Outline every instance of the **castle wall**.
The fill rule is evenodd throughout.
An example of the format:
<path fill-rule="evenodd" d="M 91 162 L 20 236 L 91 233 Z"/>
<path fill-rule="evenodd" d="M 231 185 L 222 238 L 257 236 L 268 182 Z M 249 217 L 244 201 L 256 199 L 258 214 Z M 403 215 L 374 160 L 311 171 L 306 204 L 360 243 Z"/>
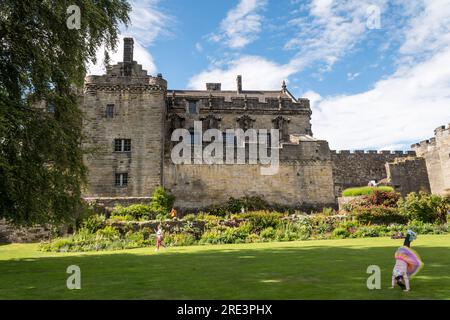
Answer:
<path fill-rule="evenodd" d="M 335 191 L 335 196 L 337 197 L 341 196 L 343 190 L 352 187 L 366 186 L 370 180 L 375 180 L 379 181 L 387 177 L 386 168 L 385 166 L 386 162 L 393 162 L 396 158 L 400 158 L 414 155 L 414 152 L 403 153 L 402 151 L 383 151 L 379 152 L 375 151 L 357 151 L 351 152 L 347 150 L 342 150 L 339 152 L 331 151 L 331 158 L 332 162 Z"/>
<path fill-rule="evenodd" d="M 176 197 L 176 206 L 186 208 L 203 208 L 213 204 L 225 202 L 230 197 L 239 198 L 245 196 L 260 196 L 270 203 L 279 204 L 305 209 L 318 209 L 328 206 L 335 207 L 335 198 L 333 192 L 333 184 L 331 162 L 328 145 L 324 140 L 316 142 L 302 142 L 298 145 L 292 144 L 285 144 L 280 152 L 280 165 L 278 173 L 274 175 L 260 175 L 261 164 L 199 165 L 192 165 L 188 164 L 176 165 L 166 160 L 164 169 L 165 175 L 165 185 Z"/>
<path fill-rule="evenodd" d="M 387 179 L 397 192 L 404 196 L 412 192 L 424 192 L 429 193 L 431 192 L 425 159 L 420 157 L 407 157 L 405 158 L 398 158 L 391 162 L 386 163 Z"/>
<path fill-rule="evenodd" d="M 89 170 L 88 189 L 85 196 L 96 197 L 106 196 L 111 197 L 118 196 L 140 197 L 151 195 L 154 187 L 161 184 L 162 176 L 162 163 L 165 110 L 165 100 L 164 91 L 149 89 L 123 90 L 114 90 L 110 88 L 90 86 L 86 91 L 83 100 L 83 110 L 85 114 L 83 129 L 85 135 L 84 148 L 93 150 L 94 154 L 85 157 L 85 162 Z M 131 139 L 131 152 L 114 152 L 114 139 Z M 128 173 L 128 186 L 115 186 L 115 173 Z M 107 118 L 105 112 L 106 104 L 114 104 L 114 118 Z"/>
<path fill-rule="evenodd" d="M 447 127 L 443 126 L 435 129 L 435 136 L 428 140 L 422 141 L 419 143 L 412 145 L 412 149 L 416 151 L 417 155 L 425 159 L 431 190 L 432 193 L 444 195 L 450 194 L 450 126 Z"/>

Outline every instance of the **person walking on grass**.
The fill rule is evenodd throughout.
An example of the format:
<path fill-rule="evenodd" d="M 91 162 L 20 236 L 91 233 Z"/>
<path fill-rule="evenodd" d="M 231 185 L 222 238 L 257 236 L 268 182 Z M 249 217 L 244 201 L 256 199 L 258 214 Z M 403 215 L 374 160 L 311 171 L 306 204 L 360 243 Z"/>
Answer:
<path fill-rule="evenodd" d="M 156 241 L 157 248 L 156 246 L 155 252 L 159 250 L 161 246 L 165 248 L 166 248 L 165 244 L 163 242 L 163 237 L 164 235 L 161 224 L 159 224 L 158 227 L 156 234 L 157 243 Z"/>

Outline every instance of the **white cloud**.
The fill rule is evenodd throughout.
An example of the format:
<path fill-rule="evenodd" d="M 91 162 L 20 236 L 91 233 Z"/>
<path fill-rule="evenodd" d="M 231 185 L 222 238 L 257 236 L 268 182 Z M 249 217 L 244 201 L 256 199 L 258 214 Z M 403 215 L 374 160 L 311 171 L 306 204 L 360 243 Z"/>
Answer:
<path fill-rule="evenodd" d="M 197 42 L 195 45 L 195 47 L 198 52 L 202 52 L 203 50 L 203 45 L 202 47 L 201 43 Z"/>
<path fill-rule="evenodd" d="M 447 46 L 450 42 L 450 16 L 449 12 L 450 8 L 450 0 L 424 0 L 423 2 L 424 8 L 420 7 L 418 15 L 411 19 L 409 24 L 406 29 L 404 42 L 400 49 L 400 53 L 410 55 L 417 55 L 420 53 L 432 53 Z M 410 6 L 409 2 L 406 6 Z M 419 9 L 415 8 L 417 12 Z"/>
<path fill-rule="evenodd" d="M 220 23 L 220 33 L 217 33 L 210 35 L 209 39 L 215 42 L 224 41 L 230 48 L 239 49 L 256 40 L 261 30 L 263 17 L 258 13 L 267 5 L 267 0 L 240 0 L 237 6 L 229 11 L 225 19 Z"/>
<path fill-rule="evenodd" d="M 203 88 L 203 84 L 215 77 L 217 82 L 234 74 L 233 78 L 243 68 L 247 74 L 244 76 L 251 81 L 258 79 L 255 88 L 260 88 L 261 84 L 268 89 L 279 89 L 279 81 L 301 71 L 306 67 L 316 62 L 320 62 L 324 64 L 318 67 L 316 76 L 320 79 L 322 73 L 331 71 L 333 65 L 347 52 L 364 37 L 365 33 L 371 31 L 366 28 L 366 9 L 372 5 L 378 5 L 382 11 L 387 0 L 348 0 L 342 1 L 320 0 L 312 0 L 310 5 L 306 7 L 308 11 L 308 18 L 299 18 L 291 20 L 287 23 L 296 29 L 295 35 L 285 44 L 285 48 L 297 52 L 287 64 L 279 64 L 262 57 L 258 57 L 259 64 L 254 64 L 245 56 L 232 58 L 228 64 L 210 66 L 209 70 L 204 71 L 192 77 L 189 82 L 189 87 Z M 249 43 L 260 30 L 260 17 L 249 20 L 254 22 L 254 27 L 245 28 L 248 15 L 255 15 L 254 11 L 265 5 L 265 1 L 247 0 L 241 0 L 238 6 L 229 12 L 226 19 L 222 21 L 221 25 L 224 35 L 216 34 L 211 36 L 215 41 L 226 40 L 231 47 L 242 47 Z M 249 30 L 253 32 L 240 33 L 239 30 Z M 261 63 L 267 67 L 261 70 Z M 275 70 L 270 67 L 277 66 L 279 70 Z M 268 69 L 274 72 L 264 72 Z M 259 77 L 263 72 L 265 77 Z M 305 4 L 301 4 L 302 9 Z"/>
<path fill-rule="evenodd" d="M 169 16 L 161 12 L 157 6 L 160 0 L 130 0 L 132 8 L 130 15 L 131 24 L 128 28 L 122 27 L 120 34 L 120 39 L 115 52 L 109 52 L 111 59 L 111 64 L 119 62 L 123 60 L 123 37 L 134 37 L 134 60 L 143 65 L 143 68 L 149 72 L 149 74 L 154 74 L 157 70 L 154 60 L 147 48 L 152 45 L 157 38 L 162 35 L 171 35 L 167 28 L 174 23 L 173 19 Z M 89 65 L 87 74 L 100 75 L 105 73 L 105 69 L 103 61 L 104 55 L 104 46 L 97 51 L 97 63 Z"/>
<path fill-rule="evenodd" d="M 309 11 L 307 16 L 293 19 L 287 23 L 297 30 L 292 38 L 288 40 L 284 46 L 286 50 L 296 50 L 298 52 L 292 60 L 291 64 L 295 65 L 299 71 L 315 62 L 323 63 L 325 65 L 318 70 L 321 72 L 327 72 L 331 71 L 333 65 L 340 59 L 370 32 L 366 25 L 367 21 L 367 9 L 372 6 L 378 6 L 381 14 L 386 6 L 387 0 L 344 0 L 340 1 L 324 0 L 312 0 L 309 6 L 307 7 Z"/>
<path fill-rule="evenodd" d="M 347 73 L 347 80 L 351 81 L 357 78 L 360 74 L 361 73 Z"/>
<path fill-rule="evenodd" d="M 434 128 L 449 122 L 450 116 L 450 69 L 442 66 L 450 66 L 450 26 L 448 22 L 450 18 L 449 0 L 430 1 L 426 0 L 421 3 L 425 6 L 421 14 L 415 15 L 404 30 L 404 40 L 399 51 L 399 64 L 396 72 L 384 80 L 377 81 L 373 89 L 359 94 L 328 97 L 324 98 L 313 92 L 306 93 L 315 99 L 311 103 L 313 110 L 313 130 L 316 136 L 328 140 L 332 149 L 359 149 L 363 148 L 390 149 L 409 149 L 409 144 L 432 136 Z M 403 2 L 405 8 L 412 12 L 417 12 L 417 2 L 409 7 L 409 2 Z"/>
<path fill-rule="evenodd" d="M 221 82 L 223 90 L 236 90 L 236 75 L 242 75 L 243 89 L 259 89 L 264 90 L 277 89 L 281 88 L 282 81 L 295 72 L 295 69 L 289 65 L 281 65 L 268 60 L 262 57 L 256 56 L 244 56 L 231 61 L 222 68 L 218 66 L 213 67 L 191 78 L 187 87 L 194 89 L 205 89 L 205 82 Z"/>
<path fill-rule="evenodd" d="M 313 104 L 313 128 L 316 136 L 328 140 L 331 148 L 338 149 L 384 148 L 403 145 L 403 149 L 409 149 L 409 142 L 416 142 L 432 135 L 433 129 L 448 122 L 450 118 L 450 69 L 441 67 L 450 64 L 450 47 L 430 59 L 417 65 L 410 69 L 401 69 L 385 80 L 379 81 L 372 90 L 363 93 L 325 98 Z"/>

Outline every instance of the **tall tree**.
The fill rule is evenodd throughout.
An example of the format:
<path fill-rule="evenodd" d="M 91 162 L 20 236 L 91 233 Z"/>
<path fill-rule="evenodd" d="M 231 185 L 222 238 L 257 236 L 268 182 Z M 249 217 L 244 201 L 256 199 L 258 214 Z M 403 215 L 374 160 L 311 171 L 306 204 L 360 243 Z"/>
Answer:
<path fill-rule="evenodd" d="M 97 50 L 103 46 L 108 50 L 114 49 L 118 39 L 119 25 L 128 25 L 131 7 L 126 0 L 0 0 L 0 206 L 0 216 L 14 223 L 24 225 L 39 223 L 59 223 L 72 220 L 81 203 L 81 191 L 86 179 L 87 170 L 83 164 L 83 151 L 81 147 L 81 112 L 77 105 L 77 94 L 82 87 L 88 63 L 95 60 Z M 80 13 L 78 17 L 77 6 Z"/>

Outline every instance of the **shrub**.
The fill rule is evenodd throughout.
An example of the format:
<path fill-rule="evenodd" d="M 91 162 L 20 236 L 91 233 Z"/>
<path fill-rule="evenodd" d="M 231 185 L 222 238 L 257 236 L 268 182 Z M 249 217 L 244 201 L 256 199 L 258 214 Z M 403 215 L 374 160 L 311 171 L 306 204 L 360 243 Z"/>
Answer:
<path fill-rule="evenodd" d="M 199 242 L 201 244 L 221 244 L 240 243 L 244 243 L 248 235 L 246 226 L 242 227 L 220 227 L 204 232 Z"/>
<path fill-rule="evenodd" d="M 448 224 L 437 224 L 427 223 L 417 220 L 413 220 L 408 224 L 407 229 L 411 229 L 415 232 L 419 234 L 444 234 L 448 232 Z"/>
<path fill-rule="evenodd" d="M 112 214 L 112 218 L 117 220 L 117 217 L 124 217 L 123 221 L 140 220 L 146 219 L 147 220 L 155 217 L 150 206 L 145 204 L 134 204 L 126 207 L 118 205 L 113 209 Z"/>
<path fill-rule="evenodd" d="M 396 192 L 388 191 L 384 191 L 380 189 L 376 189 L 367 196 L 368 203 L 372 205 L 378 205 L 388 207 L 397 207 L 397 203 L 400 198 L 400 194 Z"/>
<path fill-rule="evenodd" d="M 196 242 L 195 238 L 190 234 L 186 233 L 174 233 L 166 236 L 164 240 L 167 245 L 176 246 L 189 246 L 195 244 Z"/>
<path fill-rule="evenodd" d="M 126 216 L 118 215 L 114 215 L 110 217 L 109 220 L 115 222 L 122 222 L 135 221 L 136 219 L 130 215 L 124 215 Z"/>
<path fill-rule="evenodd" d="M 338 238 L 341 239 L 346 238 L 350 236 L 350 232 L 345 228 L 339 227 L 335 229 L 334 229 L 332 233 L 332 235 L 334 238 Z"/>
<path fill-rule="evenodd" d="M 98 240 L 116 240 L 120 238 L 120 232 L 115 227 L 111 226 L 107 226 L 97 231 L 96 234 Z"/>
<path fill-rule="evenodd" d="M 256 243 L 261 241 L 261 239 L 259 235 L 254 233 L 248 235 L 245 241 L 247 243 Z"/>
<path fill-rule="evenodd" d="M 353 234 L 352 236 L 356 238 L 369 237 L 377 237 L 386 235 L 388 230 L 387 227 L 383 226 L 362 226 L 364 227 L 359 227 Z"/>
<path fill-rule="evenodd" d="M 242 214 L 235 215 L 236 218 L 246 219 L 249 223 L 251 227 L 251 232 L 259 232 L 264 229 L 271 227 L 275 229 L 280 224 L 281 220 L 282 214 L 273 212 L 263 211 L 258 211 L 254 212 L 250 212 Z"/>
<path fill-rule="evenodd" d="M 381 206 L 373 206 L 369 207 L 361 207 L 353 208 L 353 211 L 351 212 L 351 216 L 356 218 L 357 221 L 361 224 L 386 224 L 397 223 L 402 224 L 407 223 L 408 219 L 405 215 L 401 214 L 398 209 L 394 208 L 387 207 Z"/>
<path fill-rule="evenodd" d="M 98 230 L 103 228 L 105 225 L 106 217 L 103 215 L 93 215 L 91 216 L 90 216 L 82 222 L 82 228 L 83 228 L 87 229 L 90 233 L 94 233 Z"/>
<path fill-rule="evenodd" d="M 332 208 L 326 207 L 328 208 L 323 208 L 322 210 L 322 214 L 326 216 L 332 216 L 336 214 L 336 211 Z"/>
<path fill-rule="evenodd" d="M 269 228 L 266 228 L 260 232 L 260 236 L 263 241 L 270 241 L 275 239 L 276 234 L 276 230 L 272 227 L 267 227 Z"/>
<path fill-rule="evenodd" d="M 197 219 L 195 218 L 197 218 L 195 214 L 188 214 L 186 215 L 185 215 L 182 219 L 186 221 L 193 221 Z"/>
<path fill-rule="evenodd" d="M 345 189 L 342 193 L 343 198 L 344 197 L 357 196 L 366 195 L 370 195 L 373 191 L 377 190 L 380 191 L 391 192 L 395 190 L 393 188 L 388 186 L 372 187 L 364 186 L 366 187 L 357 187 Z"/>
<path fill-rule="evenodd" d="M 150 206 L 151 211 L 157 214 L 157 219 L 163 219 L 168 217 L 168 215 L 172 208 L 175 200 L 175 197 L 168 192 L 165 188 L 159 186 L 153 191 L 152 198 Z"/>
<path fill-rule="evenodd" d="M 420 192 L 422 193 L 411 193 L 407 195 L 405 199 L 401 199 L 398 203 L 398 207 L 401 212 L 411 220 L 416 220 L 431 223 L 438 222 L 442 224 L 446 222 L 448 209 L 450 211 L 450 202 L 449 198 L 444 198 L 438 195 L 432 195 Z"/>
<path fill-rule="evenodd" d="M 71 251 L 71 248 L 73 244 L 73 242 L 71 238 L 60 238 L 56 239 L 50 243 L 45 243 L 41 244 L 40 249 L 42 251 L 47 251 L 66 252 Z"/>

